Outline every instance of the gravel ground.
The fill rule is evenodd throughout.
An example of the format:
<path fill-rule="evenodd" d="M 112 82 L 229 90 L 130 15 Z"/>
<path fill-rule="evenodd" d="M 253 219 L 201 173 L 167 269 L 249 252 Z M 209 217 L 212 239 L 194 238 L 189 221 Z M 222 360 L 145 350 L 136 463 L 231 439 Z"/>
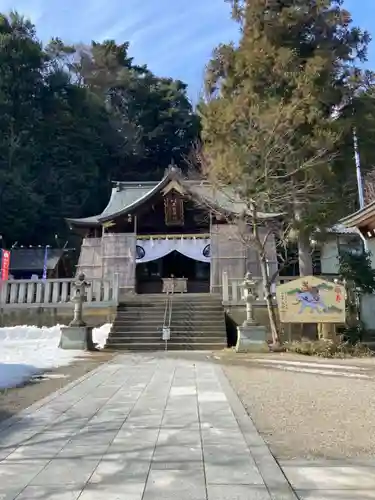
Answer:
<path fill-rule="evenodd" d="M 260 433 L 268 444 L 278 460 L 297 459 L 313 460 L 317 459 L 374 458 L 375 452 L 375 381 L 367 381 L 355 379 L 290 372 L 243 363 L 234 362 L 229 359 L 222 359 L 217 362 L 224 365 L 224 370 L 232 385 L 237 392 Z"/>
<path fill-rule="evenodd" d="M 101 364 L 111 359 L 114 354 L 110 352 L 98 352 L 91 353 L 74 362 L 67 366 L 62 367 L 46 372 L 47 378 L 37 378 L 19 387 L 0 391 L 0 421 L 7 419 L 16 413 L 24 409 L 53 392 L 60 389 L 66 385 L 81 377 Z"/>

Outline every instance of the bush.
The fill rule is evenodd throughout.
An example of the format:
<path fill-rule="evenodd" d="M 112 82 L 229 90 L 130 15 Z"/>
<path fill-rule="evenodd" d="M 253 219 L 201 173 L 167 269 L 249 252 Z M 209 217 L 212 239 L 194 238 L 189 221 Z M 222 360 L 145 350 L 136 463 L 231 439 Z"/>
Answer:
<path fill-rule="evenodd" d="M 327 358 L 331 358 L 338 357 L 336 358 L 355 357 L 371 357 L 374 353 L 366 345 L 359 343 L 353 344 L 350 342 L 344 342 L 338 343 L 328 340 L 319 340 L 317 341 L 296 341 L 289 343 L 285 343 L 284 345 L 286 352 L 290 352 L 310 356 L 317 356 Z"/>

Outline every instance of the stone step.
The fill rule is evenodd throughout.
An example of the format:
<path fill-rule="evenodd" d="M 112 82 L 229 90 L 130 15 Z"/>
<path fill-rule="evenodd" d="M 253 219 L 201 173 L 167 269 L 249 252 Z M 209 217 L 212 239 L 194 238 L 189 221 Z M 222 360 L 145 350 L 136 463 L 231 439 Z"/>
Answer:
<path fill-rule="evenodd" d="M 226 343 L 221 335 L 213 336 L 206 335 L 198 336 L 191 336 L 184 334 L 173 335 L 172 331 L 171 338 L 168 342 L 175 343 L 188 342 L 197 343 Z M 108 338 L 107 342 L 108 344 L 119 343 L 129 344 L 140 343 L 147 343 L 158 342 L 162 341 L 162 336 L 155 336 L 152 335 L 148 336 L 124 336 L 112 337 Z"/>
<path fill-rule="evenodd" d="M 211 316 L 205 315 L 184 316 L 179 316 L 172 314 L 171 319 L 173 323 L 181 324 L 186 325 L 194 325 L 203 323 L 204 324 L 219 324 L 226 320 L 225 319 L 224 315 L 217 315 Z M 164 324 L 164 315 L 158 316 L 145 315 L 144 317 L 125 317 L 115 318 L 114 324 L 122 325 L 153 324 Z M 167 315 L 166 320 L 169 320 L 169 315 Z"/>
<path fill-rule="evenodd" d="M 176 304 L 172 303 L 172 309 L 178 311 L 183 311 L 187 310 L 192 311 L 197 311 L 202 310 L 207 311 L 211 310 L 213 311 L 222 310 L 223 305 L 219 304 Z M 146 304 L 142 305 L 136 304 L 138 305 L 130 305 L 122 308 L 118 308 L 118 313 L 125 313 L 131 311 L 142 311 L 161 310 L 165 310 L 166 306 L 165 304 Z"/>
<path fill-rule="evenodd" d="M 183 293 L 185 294 L 178 293 L 173 294 L 173 299 L 177 301 L 180 300 L 192 302 L 197 301 L 208 300 L 218 301 L 222 300 L 221 296 L 220 294 L 200 293 Z M 129 303 L 134 302 L 161 301 L 165 301 L 168 295 L 164 293 L 158 293 L 156 294 L 146 294 L 130 295 L 124 300 L 120 302 L 120 305 Z"/>
<path fill-rule="evenodd" d="M 172 344 L 168 341 L 168 350 L 179 351 L 211 351 L 224 350 L 227 346 L 226 344 L 217 342 L 218 343 L 206 343 L 202 342 L 193 344 L 189 342 L 185 343 L 176 343 Z M 128 344 L 124 344 L 122 343 L 106 345 L 106 349 L 116 351 L 120 350 L 141 352 L 144 351 L 154 351 L 165 350 L 165 344 L 164 340 L 159 342 Z"/>
<path fill-rule="evenodd" d="M 206 314 L 201 315 L 195 314 L 185 314 L 187 315 L 179 314 L 172 314 L 172 318 L 174 323 L 182 324 L 183 325 L 201 323 L 209 325 L 222 323 L 224 317 L 223 314 L 210 316 Z M 143 324 L 164 323 L 164 314 L 155 316 L 154 313 L 151 318 L 149 315 L 143 316 L 123 316 L 115 318 L 115 325 Z"/>
<path fill-rule="evenodd" d="M 141 295 L 136 295 L 131 298 L 129 297 L 128 299 L 120 301 L 120 305 L 131 303 L 140 302 L 138 303 L 147 302 L 161 302 L 166 301 L 167 297 L 172 298 L 176 301 L 186 301 L 190 302 L 209 301 L 221 301 L 222 297 L 219 295 L 199 294 L 195 295 L 191 294 L 177 294 L 171 295 L 163 294 L 151 295 L 143 294 Z"/>
<path fill-rule="evenodd" d="M 219 321 L 211 322 L 189 322 L 191 323 L 173 321 L 173 317 L 170 324 L 169 324 L 168 317 L 166 322 L 162 321 L 148 322 L 122 323 L 115 323 L 111 326 L 113 330 L 121 330 L 128 331 L 132 329 L 139 331 L 142 331 L 150 329 L 160 329 L 164 326 L 168 326 L 169 325 L 173 328 L 180 330 L 212 330 L 216 330 L 220 329 L 226 330 L 226 326 L 224 321 L 220 322 Z"/>
<path fill-rule="evenodd" d="M 184 315 L 207 314 L 215 315 L 219 313 L 223 313 L 223 307 L 211 308 L 202 308 L 193 309 L 189 308 L 172 308 L 172 313 L 178 315 Z M 161 315 L 165 313 L 165 308 L 160 309 L 154 308 L 141 308 L 139 309 L 130 309 L 122 311 L 118 311 L 117 315 L 122 317 L 131 315 L 136 316 L 143 316 L 147 314 L 152 315 L 157 314 Z"/>
<path fill-rule="evenodd" d="M 217 323 L 213 325 L 208 324 L 204 325 L 200 324 L 191 325 L 187 325 L 176 323 L 172 321 L 170 326 L 172 330 L 185 332 L 186 331 L 192 332 L 197 331 L 207 332 L 214 331 L 226 331 L 225 325 L 222 323 Z M 120 325 L 114 324 L 113 323 L 112 330 L 118 332 L 122 331 L 127 332 L 131 331 L 138 332 L 157 331 L 163 329 L 163 322 L 160 323 L 146 324 Z M 168 326 L 168 322 L 167 324 L 164 326 Z"/>
<path fill-rule="evenodd" d="M 209 325 L 204 326 L 200 325 L 190 326 L 176 324 L 172 322 L 170 327 L 172 331 L 179 332 L 188 332 L 189 334 L 192 332 L 222 332 L 226 331 L 225 325 L 221 324 L 213 325 L 212 327 Z M 163 323 L 158 323 L 151 325 L 134 325 L 124 326 L 112 325 L 112 333 L 125 332 L 138 332 L 142 334 L 149 331 L 161 331 L 163 327 Z"/>
<path fill-rule="evenodd" d="M 223 331 L 198 331 L 190 332 L 182 330 L 178 331 L 171 329 L 171 337 L 176 338 L 184 337 L 189 338 L 216 337 L 220 339 L 224 342 L 226 342 L 226 332 L 222 330 Z M 143 332 L 128 331 L 116 332 L 112 332 L 108 339 L 117 339 L 146 338 L 155 338 L 157 339 L 162 338 L 162 330 L 150 330 Z"/>
<path fill-rule="evenodd" d="M 224 317 L 224 313 L 222 309 L 219 309 L 215 311 L 208 311 L 200 310 L 195 312 L 187 310 L 183 311 L 172 310 L 172 316 L 177 319 L 183 320 L 193 318 L 205 319 L 206 318 L 208 319 L 220 317 Z M 138 321 L 144 318 L 154 318 L 158 320 L 164 317 L 165 314 L 165 310 L 159 311 L 147 310 L 135 312 L 131 311 L 121 313 L 117 313 L 117 319 L 126 320 L 131 320 Z"/>
<path fill-rule="evenodd" d="M 198 294 L 194 296 L 187 294 L 173 297 L 171 323 L 171 338 L 169 342 L 172 349 L 189 350 L 224 349 L 227 345 L 227 337 L 224 311 L 220 296 L 216 295 Z M 141 298 L 137 296 L 118 307 L 117 314 L 106 345 L 112 349 L 141 350 L 157 350 L 165 348 L 165 343 L 162 339 L 162 327 L 164 322 L 166 306 L 166 295 L 146 295 Z"/>

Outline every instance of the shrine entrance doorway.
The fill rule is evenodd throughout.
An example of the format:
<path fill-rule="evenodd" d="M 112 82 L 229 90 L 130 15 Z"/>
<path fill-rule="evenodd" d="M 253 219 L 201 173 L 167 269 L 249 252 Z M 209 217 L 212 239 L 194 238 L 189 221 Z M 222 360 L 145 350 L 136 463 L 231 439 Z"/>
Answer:
<path fill-rule="evenodd" d="M 209 240 L 205 239 L 187 244 L 177 240 L 169 240 L 168 244 L 161 242 L 154 242 L 154 248 L 149 244 L 138 245 L 138 256 L 136 270 L 136 290 L 138 294 L 153 293 L 162 293 L 163 289 L 163 281 L 167 278 L 177 278 L 186 280 L 186 293 L 209 293 L 210 289 L 210 269 Z M 159 257 L 151 260 L 152 256 Z"/>

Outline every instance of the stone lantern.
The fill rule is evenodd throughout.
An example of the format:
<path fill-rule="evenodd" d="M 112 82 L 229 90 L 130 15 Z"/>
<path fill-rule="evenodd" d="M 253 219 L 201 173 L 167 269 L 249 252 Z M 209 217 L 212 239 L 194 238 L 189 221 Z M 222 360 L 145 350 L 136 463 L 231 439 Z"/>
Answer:
<path fill-rule="evenodd" d="M 73 319 L 69 324 L 69 326 L 77 326 L 82 327 L 87 326 L 83 319 L 83 303 L 85 299 L 86 293 L 86 287 L 91 285 L 85 280 L 85 276 L 82 272 L 74 283 L 74 294 L 72 300 L 74 304 L 74 315 Z"/>
<path fill-rule="evenodd" d="M 242 297 L 246 304 L 246 318 L 242 325 L 237 327 L 237 337 L 236 352 L 266 352 L 270 350 L 267 343 L 267 331 L 265 327 L 257 324 L 254 318 L 254 311 L 253 306 L 258 297 L 256 291 L 258 281 L 253 279 L 251 273 L 247 272 L 242 283 L 243 292 Z"/>
<path fill-rule="evenodd" d="M 74 305 L 73 319 L 72 320 L 67 327 L 62 327 L 59 347 L 63 349 L 90 350 L 96 350 L 92 338 L 92 327 L 87 326 L 83 318 L 83 304 L 85 300 L 87 287 L 91 285 L 85 279 L 85 275 L 81 272 L 72 286 L 73 290 L 73 294 L 71 301 Z"/>
<path fill-rule="evenodd" d="M 251 326 L 256 325 L 254 317 L 253 304 L 256 300 L 258 298 L 256 293 L 256 289 L 258 281 L 253 279 L 251 273 L 247 271 L 244 281 L 242 282 L 243 294 L 243 298 L 246 303 L 246 319 L 243 323 L 243 326 Z"/>

